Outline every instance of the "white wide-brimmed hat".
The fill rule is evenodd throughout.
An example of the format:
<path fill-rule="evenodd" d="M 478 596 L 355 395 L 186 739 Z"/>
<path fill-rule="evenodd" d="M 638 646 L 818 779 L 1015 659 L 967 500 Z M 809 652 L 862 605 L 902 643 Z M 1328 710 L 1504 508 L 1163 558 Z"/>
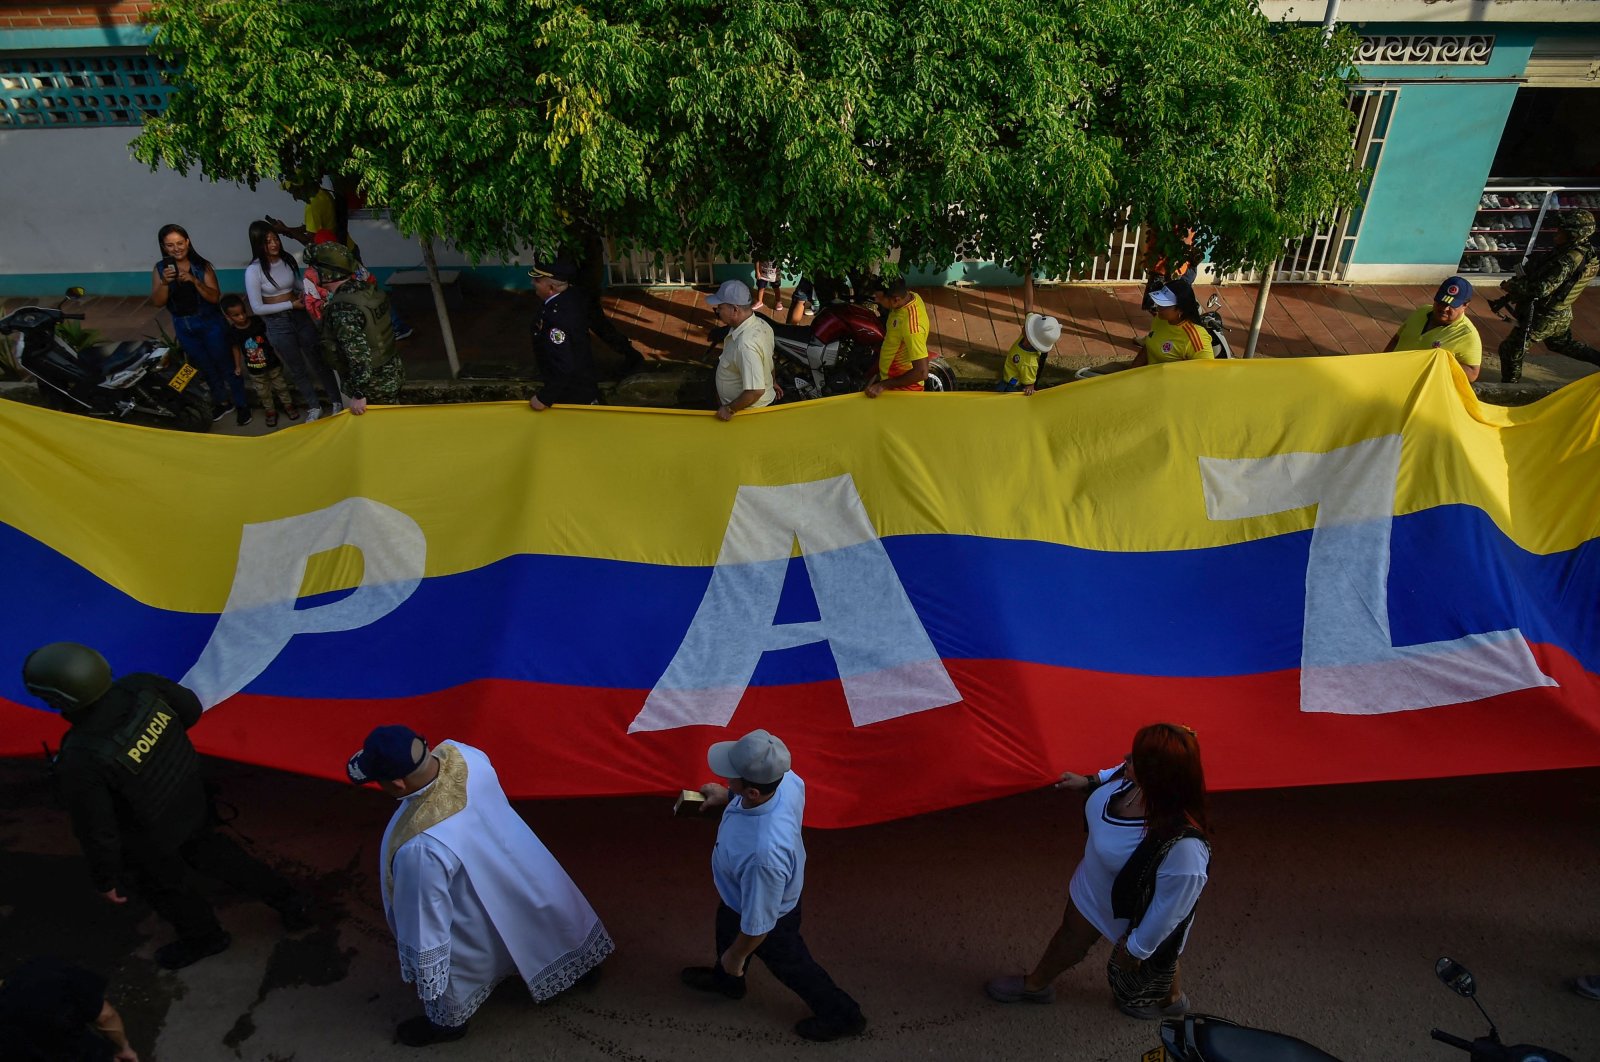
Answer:
<path fill-rule="evenodd" d="M 1035 350 L 1042 353 L 1050 351 L 1060 338 L 1061 328 L 1059 321 L 1052 317 L 1030 312 L 1024 320 L 1024 333 L 1028 342 Z"/>

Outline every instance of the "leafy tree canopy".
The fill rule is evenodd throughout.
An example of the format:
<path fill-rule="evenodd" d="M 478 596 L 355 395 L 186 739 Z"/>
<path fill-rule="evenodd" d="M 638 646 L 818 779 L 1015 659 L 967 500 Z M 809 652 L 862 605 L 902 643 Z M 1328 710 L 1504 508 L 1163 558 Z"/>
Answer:
<path fill-rule="evenodd" d="M 945 264 L 963 254 L 1057 274 L 1087 265 L 1124 216 L 1147 220 L 1165 244 L 1179 223 L 1197 228 L 1197 242 L 1223 269 L 1260 264 L 1356 192 L 1346 94 L 1353 40 L 1342 34 L 1325 46 L 1318 30 L 1270 25 L 1248 0 L 636 0 L 160 0 L 154 12 L 158 51 L 181 64 L 176 95 L 133 143 L 140 160 L 250 183 L 328 174 L 390 208 L 402 232 L 449 239 L 472 257 L 507 255 L 520 246 L 573 247 L 598 232 L 647 248 L 699 247 L 740 258 L 761 250 L 830 273 L 885 259 L 898 247 L 902 263 Z"/>

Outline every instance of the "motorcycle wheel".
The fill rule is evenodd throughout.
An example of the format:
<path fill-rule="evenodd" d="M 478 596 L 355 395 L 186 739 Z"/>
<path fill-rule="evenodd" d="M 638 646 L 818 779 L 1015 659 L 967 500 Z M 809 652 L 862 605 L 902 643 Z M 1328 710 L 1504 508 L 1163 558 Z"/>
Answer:
<path fill-rule="evenodd" d="M 173 392 L 153 376 L 137 385 L 138 396 L 147 408 L 161 411 L 152 418 L 156 425 L 186 432 L 209 432 L 212 423 L 209 401 L 200 394 L 180 394 Z"/>
<path fill-rule="evenodd" d="M 177 415 L 176 428 L 182 431 L 204 433 L 209 431 L 213 421 L 211 414 L 209 400 L 198 395 L 185 397 Z"/>
<path fill-rule="evenodd" d="M 935 367 L 930 370 L 924 382 L 924 392 L 929 393 L 942 393 L 953 392 L 955 388 L 953 374 L 945 367 L 941 365 Z"/>

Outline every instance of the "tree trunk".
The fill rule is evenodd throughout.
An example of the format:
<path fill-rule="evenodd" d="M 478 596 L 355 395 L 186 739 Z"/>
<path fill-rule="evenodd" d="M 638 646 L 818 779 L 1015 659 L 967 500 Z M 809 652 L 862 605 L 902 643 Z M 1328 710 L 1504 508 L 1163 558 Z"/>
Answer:
<path fill-rule="evenodd" d="M 460 376 L 460 365 L 448 309 L 446 303 L 432 242 L 431 237 L 423 236 L 420 241 L 434 303 L 442 334 L 451 380 Z"/>
<path fill-rule="evenodd" d="M 1022 286 L 1022 303 L 1024 316 L 1034 312 L 1034 267 L 1030 262 L 1026 268 Z"/>
<path fill-rule="evenodd" d="M 1268 299 L 1272 281 L 1279 264 L 1276 258 L 1265 271 L 1259 284 L 1257 296 L 1244 355 L 1245 359 L 1254 358 L 1268 303 Z"/>

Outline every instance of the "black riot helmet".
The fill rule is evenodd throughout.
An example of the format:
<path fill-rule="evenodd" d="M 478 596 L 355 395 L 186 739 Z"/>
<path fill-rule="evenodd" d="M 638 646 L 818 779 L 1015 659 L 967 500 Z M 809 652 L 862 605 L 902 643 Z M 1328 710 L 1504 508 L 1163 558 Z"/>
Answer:
<path fill-rule="evenodd" d="M 23 669 L 23 682 L 29 691 L 66 716 L 94 703 L 110 689 L 113 679 L 110 666 L 102 655 L 92 648 L 77 643 L 55 642 L 35 650 L 26 658 Z"/>

